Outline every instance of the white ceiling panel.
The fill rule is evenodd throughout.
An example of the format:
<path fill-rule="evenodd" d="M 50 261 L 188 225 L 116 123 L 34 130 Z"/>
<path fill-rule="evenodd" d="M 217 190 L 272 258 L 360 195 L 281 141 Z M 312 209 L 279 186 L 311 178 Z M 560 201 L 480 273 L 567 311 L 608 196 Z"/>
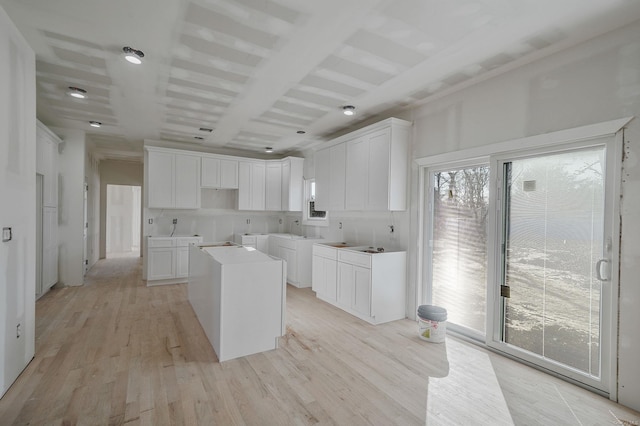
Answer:
<path fill-rule="evenodd" d="M 297 0 L 115 0 L 104 2 L 79 0 L 0 0 L 1 4 L 36 52 L 37 104 L 39 118 L 49 126 L 78 128 L 87 131 L 99 158 L 140 159 L 143 139 L 174 141 L 185 147 L 197 145 L 262 152 L 265 146 L 273 146 L 280 153 L 294 152 L 362 120 L 386 117 L 387 111 L 409 108 L 429 100 L 433 96 L 468 84 L 489 71 L 494 74 L 529 55 L 542 56 L 640 19 L 640 1 L 608 0 L 329 0 L 304 2 Z M 124 45 L 144 51 L 143 65 L 135 66 L 124 62 L 122 52 Z M 66 93 L 70 85 L 87 90 L 86 100 L 71 99 Z M 356 115 L 348 119 L 340 112 L 343 105 L 356 105 Z M 90 119 L 104 123 L 100 130 L 88 127 Z M 211 133 L 199 131 L 200 126 L 214 129 Z"/>

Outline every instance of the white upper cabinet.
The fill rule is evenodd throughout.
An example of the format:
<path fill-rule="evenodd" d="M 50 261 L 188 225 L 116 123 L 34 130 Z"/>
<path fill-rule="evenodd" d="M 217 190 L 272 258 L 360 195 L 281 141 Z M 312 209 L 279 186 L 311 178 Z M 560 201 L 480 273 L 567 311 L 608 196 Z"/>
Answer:
<path fill-rule="evenodd" d="M 236 160 L 226 159 L 215 156 L 211 156 L 203 155 L 201 162 L 201 187 L 204 188 L 229 189 L 238 189 L 238 161 Z"/>
<path fill-rule="evenodd" d="M 266 165 L 265 204 L 265 209 L 269 211 L 280 211 L 282 208 L 282 164 L 279 160 L 278 162 L 268 162 Z"/>
<path fill-rule="evenodd" d="M 345 210 L 346 156 L 346 144 L 341 143 L 336 145 L 317 151 L 315 155 L 316 167 L 316 193 L 315 210 L 341 211 Z"/>
<path fill-rule="evenodd" d="M 196 209 L 200 208 L 200 165 L 201 157 L 197 155 L 186 154 L 147 147 L 146 184 L 148 199 L 148 208 L 155 208 Z"/>
<path fill-rule="evenodd" d="M 410 129 L 411 123 L 393 117 L 341 137 L 331 142 L 331 146 L 317 151 L 315 155 L 316 165 L 316 208 L 323 210 L 356 210 L 379 211 L 397 211 L 406 210 L 406 194 Z"/>
<path fill-rule="evenodd" d="M 36 169 L 38 173 L 43 175 L 43 207 L 58 207 L 58 144 L 62 141 L 55 135 L 48 128 L 38 121 L 37 123 L 36 162 Z"/>
<path fill-rule="evenodd" d="M 265 191 L 266 169 L 264 161 L 239 161 L 239 168 L 238 210 L 265 210 Z"/>
<path fill-rule="evenodd" d="M 282 162 L 282 182 L 281 191 L 282 211 L 302 211 L 304 191 L 303 174 L 304 158 L 288 157 L 280 161 Z"/>
<path fill-rule="evenodd" d="M 175 159 L 175 208 L 182 209 L 189 209 L 200 208 L 200 156 L 176 154 Z"/>
<path fill-rule="evenodd" d="M 369 141 L 367 137 L 361 137 L 346 143 L 346 155 L 349 166 L 346 169 L 346 183 L 345 210 L 365 210 L 367 207 L 368 194 L 369 162 Z"/>
<path fill-rule="evenodd" d="M 262 161 L 258 160 L 246 161 L 240 161 L 239 176 L 239 190 L 238 197 L 240 210 L 294 211 L 301 211 L 303 201 L 303 158 L 289 157 L 281 160 L 272 160 Z"/>

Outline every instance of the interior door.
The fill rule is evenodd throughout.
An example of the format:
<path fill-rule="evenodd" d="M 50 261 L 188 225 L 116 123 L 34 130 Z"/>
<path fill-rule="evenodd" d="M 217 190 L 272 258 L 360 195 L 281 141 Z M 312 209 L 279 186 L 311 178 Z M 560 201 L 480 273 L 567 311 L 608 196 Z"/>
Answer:
<path fill-rule="evenodd" d="M 509 353 L 604 391 L 608 390 L 608 358 L 602 348 L 609 348 L 607 330 L 611 312 L 609 293 L 611 243 L 606 196 L 607 181 L 606 144 L 502 160 L 498 164 L 501 199 L 500 262 L 500 293 L 498 338 L 500 348 Z"/>

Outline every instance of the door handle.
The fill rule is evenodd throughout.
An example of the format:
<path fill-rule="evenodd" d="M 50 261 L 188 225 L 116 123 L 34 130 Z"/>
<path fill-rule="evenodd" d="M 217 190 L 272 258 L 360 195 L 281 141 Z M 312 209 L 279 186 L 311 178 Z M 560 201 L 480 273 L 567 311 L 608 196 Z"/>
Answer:
<path fill-rule="evenodd" d="M 597 261 L 596 266 L 596 278 L 601 281 L 609 281 L 610 278 L 606 272 L 604 276 L 602 273 L 602 269 L 603 265 L 608 265 L 610 260 L 606 259 L 601 259 Z"/>

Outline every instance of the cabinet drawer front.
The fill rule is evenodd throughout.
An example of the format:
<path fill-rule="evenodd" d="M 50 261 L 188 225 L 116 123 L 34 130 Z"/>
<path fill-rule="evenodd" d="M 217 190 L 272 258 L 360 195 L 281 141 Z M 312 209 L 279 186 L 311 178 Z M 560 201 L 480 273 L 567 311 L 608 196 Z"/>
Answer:
<path fill-rule="evenodd" d="M 337 258 L 337 249 L 330 247 L 315 244 L 314 246 L 313 244 L 313 255 L 316 255 L 324 257 L 329 259 L 336 260 Z"/>
<path fill-rule="evenodd" d="M 338 260 L 342 262 L 349 263 L 353 265 L 361 266 L 367 268 L 371 268 L 371 256 L 346 250 L 342 250 L 338 252 Z"/>
<path fill-rule="evenodd" d="M 202 239 L 199 237 L 186 237 L 184 238 L 177 238 L 177 246 L 180 247 L 188 247 L 189 245 L 193 245 L 198 244 L 202 242 Z"/>
<path fill-rule="evenodd" d="M 148 241 L 148 248 L 165 247 L 174 247 L 176 243 L 176 239 L 172 238 L 149 238 Z"/>

